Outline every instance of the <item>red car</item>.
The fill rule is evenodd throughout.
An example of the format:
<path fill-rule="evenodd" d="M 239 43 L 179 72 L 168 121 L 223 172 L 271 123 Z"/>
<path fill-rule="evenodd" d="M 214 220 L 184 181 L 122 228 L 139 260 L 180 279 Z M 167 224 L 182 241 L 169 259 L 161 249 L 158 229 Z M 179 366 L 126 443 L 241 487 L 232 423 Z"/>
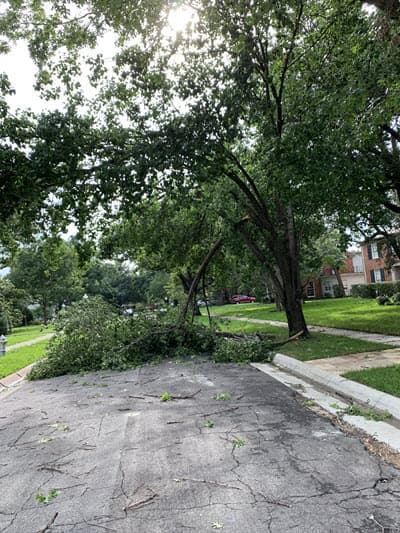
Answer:
<path fill-rule="evenodd" d="M 256 300 L 256 298 L 251 296 L 244 295 L 240 294 L 242 295 L 235 295 L 231 297 L 230 302 L 233 304 L 248 303 L 255 302 Z"/>

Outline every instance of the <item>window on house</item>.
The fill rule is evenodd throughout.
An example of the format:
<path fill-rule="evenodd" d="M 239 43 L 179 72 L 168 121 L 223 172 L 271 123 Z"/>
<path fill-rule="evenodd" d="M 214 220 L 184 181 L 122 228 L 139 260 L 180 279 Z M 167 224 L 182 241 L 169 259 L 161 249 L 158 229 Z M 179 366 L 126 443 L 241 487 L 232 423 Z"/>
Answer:
<path fill-rule="evenodd" d="M 384 273 L 383 269 L 374 269 L 373 271 L 374 275 L 373 277 L 375 282 L 383 282 L 385 278 L 384 277 Z"/>
<path fill-rule="evenodd" d="M 355 264 L 354 267 L 354 272 L 357 273 L 361 273 L 363 272 L 363 268 L 362 265 L 359 264 Z"/>
<path fill-rule="evenodd" d="M 314 282 L 312 281 L 310 281 L 307 286 L 307 291 L 306 289 L 307 296 L 308 298 L 312 298 L 315 297 L 315 291 Z"/>
<path fill-rule="evenodd" d="M 374 259 L 379 259 L 380 255 L 379 253 L 378 244 L 377 243 L 373 243 L 369 246 L 371 246 L 371 258 Z"/>

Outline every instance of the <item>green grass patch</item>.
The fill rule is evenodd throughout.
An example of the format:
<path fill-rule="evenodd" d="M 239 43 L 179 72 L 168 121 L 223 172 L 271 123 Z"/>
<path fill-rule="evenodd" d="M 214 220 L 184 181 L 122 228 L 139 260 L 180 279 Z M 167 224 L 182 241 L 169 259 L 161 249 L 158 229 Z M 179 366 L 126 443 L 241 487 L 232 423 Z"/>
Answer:
<path fill-rule="evenodd" d="M 279 348 L 279 352 L 288 355 L 292 356 L 301 361 L 308 361 L 318 359 L 327 358 L 356 353 L 388 349 L 393 347 L 384 344 L 371 342 L 345 337 L 313 332 L 309 338 L 305 339 L 300 339 L 289 343 Z"/>
<path fill-rule="evenodd" d="M 354 298 L 349 297 L 341 299 L 330 299 L 311 301 L 307 301 L 303 307 L 305 318 L 308 324 L 362 331 L 385 334 L 400 335 L 400 306 L 380 306 L 373 300 Z M 276 312 L 274 304 L 254 304 L 225 305 L 212 307 L 212 313 L 218 315 L 235 316 L 268 320 L 274 320 L 286 322 L 286 316 L 284 312 Z"/>
<path fill-rule="evenodd" d="M 294 357 L 299 360 L 303 361 L 307 361 L 349 354 L 388 349 L 393 347 L 387 345 L 339 336 L 313 332 L 309 338 L 296 340 L 277 348 L 278 352 Z M 214 319 L 215 326 L 221 331 L 250 334 L 258 331 L 274 335 L 274 341 L 278 342 L 287 338 L 287 329 L 282 327 L 273 326 L 268 324 L 255 324 L 232 320 Z M 201 317 L 200 321 L 205 325 L 208 319 Z"/>
<path fill-rule="evenodd" d="M 347 378 L 370 387 L 395 396 L 400 397 L 400 365 L 394 365 L 388 367 L 367 369 L 358 371 L 351 371 L 343 374 L 343 377 Z"/>
<path fill-rule="evenodd" d="M 43 357 L 49 340 L 44 340 L 32 345 L 14 349 L 6 352 L 5 356 L 0 358 L 0 378 L 5 377 L 19 370 Z"/>
<path fill-rule="evenodd" d="M 7 346 L 11 346 L 18 343 L 28 341 L 42 336 L 55 331 L 52 325 L 46 327 L 42 325 L 33 325 L 35 326 L 30 326 L 14 328 L 11 334 L 7 336 Z"/>

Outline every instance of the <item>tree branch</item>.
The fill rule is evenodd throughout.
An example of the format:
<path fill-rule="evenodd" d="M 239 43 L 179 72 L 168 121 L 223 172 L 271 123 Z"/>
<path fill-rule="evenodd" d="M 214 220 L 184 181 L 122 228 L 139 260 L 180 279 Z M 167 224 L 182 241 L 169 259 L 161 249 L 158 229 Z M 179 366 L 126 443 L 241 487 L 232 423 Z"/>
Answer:
<path fill-rule="evenodd" d="M 268 217 L 267 213 L 264 213 L 263 208 L 264 207 L 259 204 L 258 200 L 253 193 L 246 184 L 235 172 L 231 171 L 225 171 L 225 175 L 238 186 L 250 202 L 250 208 L 252 212 L 252 219 L 260 228 L 265 229 L 272 233 L 274 232 L 273 226 Z"/>
<path fill-rule="evenodd" d="M 283 120 L 282 101 L 285 82 L 290 60 L 293 54 L 294 49 L 295 45 L 295 41 L 300 28 L 300 23 L 303 12 L 303 2 L 304 1 L 300 0 L 295 22 L 291 38 L 289 49 L 285 56 L 280 78 L 280 83 L 278 95 L 277 99 L 278 105 L 278 118 L 279 136 L 282 132 Z"/>
<path fill-rule="evenodd" d="M 214 256 L 223 245 L 223 239 L 219 238 L 210 250 L 203 261 L 199 269 L 194 278 L 189 291 L 187 299 L 181 313 L 180 319 L 180 323 L 184 322 L 186 318 L 190 303 L 194 297 L 200 280 L 208 265 Z"/>

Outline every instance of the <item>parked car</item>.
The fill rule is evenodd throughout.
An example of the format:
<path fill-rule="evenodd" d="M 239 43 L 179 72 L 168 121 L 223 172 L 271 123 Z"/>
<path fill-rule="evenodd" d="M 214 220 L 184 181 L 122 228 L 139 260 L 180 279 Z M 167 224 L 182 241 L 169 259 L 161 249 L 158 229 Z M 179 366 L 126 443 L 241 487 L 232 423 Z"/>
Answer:
<path fill-rule="evenodd" d="M 256 298 L 252 296 L 245 295 L 239 294 L 241 295 L 235 295 L 231 297 L 230 302 L 233 304 L 248 303 L 255 302 L 256 300 Z"/>

